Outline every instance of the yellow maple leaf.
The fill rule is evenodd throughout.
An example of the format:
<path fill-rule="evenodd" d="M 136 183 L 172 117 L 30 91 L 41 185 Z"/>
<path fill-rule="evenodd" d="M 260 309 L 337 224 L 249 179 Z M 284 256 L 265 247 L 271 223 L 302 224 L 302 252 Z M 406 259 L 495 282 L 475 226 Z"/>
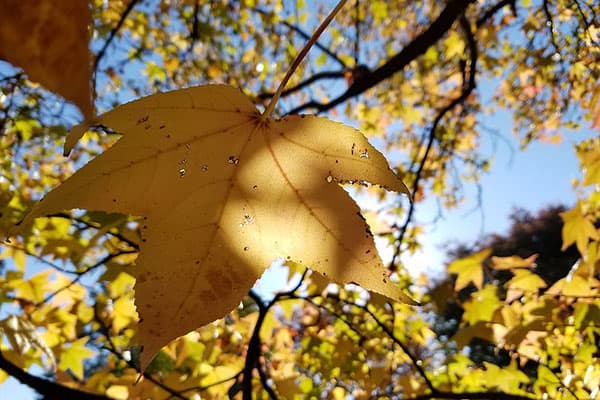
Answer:
<path fill-rule="evenodd" d="M 118 142 L 44 197 L 23 222 L 61 210 L 76 208 L 143 215 L 140 254 L 132 274 L 136 277 L 136 305 L 141 318 L 139 338 L 145 347 L 141 363 L 145 367 L 155 353 L 170 340 L 226 314 L 236 306 L 268 265 L 278 256 L 294 260 L 342 283 L 354 282 L 391 298 L 415 304 L 397 286 L 388 281 L 370 231 L 357 206 L 339 184 L 351 182 L 370 182 L 391 190 L 408 193 L 407 188 L 389 167 L 384 157 L 355 129 L 314 116 L 290 116 L 280 120 L 262 119 L 251 101 L 238 90 L 227 86 L 216 85 L 191 88 L 150 96 L 119 107 L 98 118 L 98 122 L 124 135 Z"/>
<path fill-rule="evenodd" d="M 79 380 L 83 380 L 83 376 L 84 368 L 83 363 L 85 359 L 92 357 L 97 354 L 96 352 L 85 347 L 88 339 L 85 337 L 74 342 L 67 348 L 62 351 L 58 367 L 63 371 L 70 370 Z"/>
<path fill-rule="evenodd" d="M 477 289 L 481 289 L 483 282 L 483 271 L 482 262 L 491 254 L 491 249 L 486 249 L 464 258 L 462 258 L 451 263 L 448 267 L 448 272 L 457 274 L 457 277 L 455 285 L 455 290 L 460 291 L 472 282 Z"/>
<path fill-rule="evenodd" d="M 3 0 L 0 5 L 0 58 L 22 68 L 32 80 L 40 83 L 47 89 L 59 94 L 77 105 L 86 119 L 91 118 L 93 113 L 91 94 L 91 76 L 90 53 L 88 47 L 88 27 L 90 15 L 87 1 L 19 0 Z"/>
<path fill-rule="evenodd" d="M 589 239 L 598 239 L 599 237 L 597 232 L 590 218 L 583 213 L 582 204 L 578 202 L 576 206 L 573 208 L 560 214 L 564 222 L 562 230 L 563 245 L 561 250 L 568 248 L 571 244 L 575 243 L 577 248 L 582 255 L 586 254 L 586 250 Z"/>

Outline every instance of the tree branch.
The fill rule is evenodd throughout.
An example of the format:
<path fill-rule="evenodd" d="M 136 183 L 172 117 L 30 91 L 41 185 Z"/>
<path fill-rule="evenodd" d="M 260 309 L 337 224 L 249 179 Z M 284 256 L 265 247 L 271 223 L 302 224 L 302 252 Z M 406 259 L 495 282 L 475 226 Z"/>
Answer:
<path fill-rule="evenodd" d="M 355 14 L 354 18 L 355 30 L 354 55 L 354 65 L 357 66 L 359 65 L 360 53 L 360 15 L 360 0 L 356 0 L 355 7 Z"/>
<path fill-rule="evenodd" d="M 268 384 L 266 374 L 261 369 L 258 362 L 261 354 L 261 346 L 260 331 L 267 315 L 271 307 L 284 297 L 291 295 L 300 288 L 308 271 L 306 268 L 302 276 L 297 284 L 288 291 L 277 293 L 273 299 L 266 304 L 261 297 L 253 290 L 249 290 L 249 295 L 255 302 L 259 309 L 259 314 L 250 340 L 248 346 L 245 363 L 243 371 L 243 378 L 241 383 L 243 395 L 243 400 L 252 400 L 252 375 L 255 368 L 258 368 L 261 381 L 268 395 L 273 399 L 277 399 L 276 393 Z"/>
<path fill-rule="evenodd" d="M 516 0 L 502 0 L 490 8 L 481 16 L 477 20 L 476 25 L 478 28 L 488 22 L 490 18 L 491 18 L 500 10 L 506 6 L 510 6 L 511 9 L 514 16 L 518 15 L 517 14 L 516 7 Z"/>
<path fill-rule="evenodd" d="M 44 397 L 44 400 L 111 400 L 105 396 L 71 388 L 30 374 L 13 364 L 0 353 L 0 368 L 23 384 L 31 388 Z"/>
<path fill-rule="evenodd" d="M 267 394 L 271 400 L 279 400 L 279 397 L 271 385 L 268 381 L 268 377 L 265 371 L 264 370 L 262 365 L 259 365 L 257 369 L 259 373 L 259 377 L 263 387 L 267 393 Z"/>
<path fill-rule="evenodd" d="M 199 38 L 198 32 L 199 28 L 199 18 L 198 14 L 199 12 L 200 0 L 195 0 L 193 12 L 193 21 L 191 30 L 190 35 L 190 45 L 188 49 L 188 54 L 192 52 L 194 47 L 195 43 Z"/>
<path fill-rule="evenodd" d="M 128 251 L 120 251 L 116 253 L 112 253 L 107 255 L 82 271 L 78 272 L 76 277 L 68 284 L 60 288 L 49 294 L 41 301 L 34 305 L 37 307 L 39 307 L 48 302 L 57 295 L 62 292 L 70 289 L 74 285 L 78 283 L 83 277 L 87 273 L 96 269 L 110 261 L 115 258 L 125 254 L 132 254 L 137 252 L 137 250 L 132 250 Z"/>
<path fill-rule="evenodd" d="M 99 230 L 99 229 L 103 228 L 101 224 L 90 221 L 86 221 L 85 219 L 72 216 L 71 214 L 65 212 L 53 213 L 55 214 L 46 215 L 46 217 L 50 218 L 54 217 L 68 219 L 77 222 L 86 226 L 87 227 Z M 134 249 L 139 250 L 139 244 L 135 242 L 123 235 L 118 232 L 109 229 L 106 234 L 110 235 L 122 241 L 127 244 Z"/>
<path fill-rule="evenodd" d="M 467 99 L 476 87 L 476 74 L 478 51 L 474 35 L 469 22 L 463 14 L 460 19 L 460 23 L 465 33 L 470 53 L 469 77 L 468 81 L 463 83 L 463 89 L 460 95 L 438 113 L 428 133 L 427 146 L 419 165 L 412 188 L 413 196 L 418 190 L 425 164 L 428 158 L 436 136 L 436 131 L 440 123 L 447 113 Z M 407 216 L 396 242 L 397 244 L 390 266 L 390 270 L 395 271 L 395 262 L 399 255 L 401 246 L 409 224 L 411 223 L 415 208 L 415 202 L 411 202 Z"/>
<path fill-rule="evenodd" d="M 554 23 L 553 17 L 551 13 L 549 4 L 547 0 L 543 0 L 542 7 L 547 21 L 546 25 L 548 29 L 548 33 L 550 37 L 550 41 L 556 53 L 560 54 L 560 49 L 556 41 L 555 34 L 556 29 Z"/>
<path fill-rule="evenodd" d="M 311 76 L 307 79 L 294 86 L 287 89 L 282 92 L 280 97 L 285 97 L 306 87 L 317 81 L 321 80 L 330 79 L 340 79 L 345 77 L 345 73 L 342 69 L 341 71 L 325 71 L 317 73 Z M 275 93 L 262 93 L 257 96 L 260 100 L 265 100 L 271 98 Z"/>
<path fill-rule="evenodd" d="M 98 66 L 100 61 L 105 54 L 108 48 L 116 36 L 116 35 L 121 28 L 124 22 L 136 4 L 140 0 L 131 0 L 123 12 L 117 24 L 111 31 L 108 37 L 100 51 L 98 53 L 94 61 L 93 68 L 93 85 L 94 99 L 96 96 L 96 86 L 97 78 L 96 80 Z"/>
<path fill-rule="evenodd" d="M 426 374 L 425 370 L 422 366 L 422 362 L 414 356 L 405 344 L 397 338 L 393 331 L 389 328 L 381 321 L 377 317 L 367 306 L 359 306 L 355 304 L 351 304 L 366 312 L 376 323 L 388 336 L 393 342 L 397 344 L 408 357 L 411 361 L 414 367 L 422 378 L 427 386 L 432 392 L 437 392 L 433 384 Z"/>
<path fill-rule="evenodd" d="M 348 67 L 345 62 L 333 52 L 328 48 L 322 44 L 318 41 L 313 45 L 327 55 L 340 65 L 344 69 Z M 306 32 L 297 26 L 290 23 L 284 20 L 276 22 L 285 26 L 289 29 L 295 32 L 301 36 L 305 40 L 310 40 L 311 35 Z M 251 9 L 262 15 L 271 15 L 272 13 L 262 9 L 255 7 L 251 8 Z"/>
<path fill-rule="evenodd" d="M 259 308 L 259 315 L 250 340 L 248 346 L 245 363 L 243 371 L 242 389 L 243 395 L 243 400 L 252 400 L 252 377 L 254 369 L 257 367 L 260 354 L 260 345 L 261 347 L 260 333 L 263 323 L 268 311 L 268 307 L 256 292 L 250 290 L 249 295 L 256 303 Z"/>
<path fill-rule="evenodd" d="M 320 103 L 312 101 L 299 106 L 290 111 L 289 114 L 296 114 L 308 109 L 314 109 L 319 113 L 327 111 L 344 102 L 360 94 L 395 74 L 411 62 L 426 52 L 428 48 L 442 38 L 456 20 L 474 0 L 449 0 L 447 4 L 438 17 L 425 31 L 420 34 L 397 54 L 388 60 L 385 64 L 373 71 L 365 74 L 354 81 L 352 85 L 342 94 L 328 103 Z"/>
<path fill-rule="evenodd" d="M 110 332 L 108 328 L 100 316 L 99 316 L 96 308 L 94 308 L 94 319 L 99 325 L 101 334 L 105 336 L 108 346 L 109 347 L 103 346 L 103 348 L 109 351 L 119 359 L 125 362 L 128 366 L 144 376 L 144 378 L 151 382 L 162 389 L 170 395 L 169 398 L 176 398 L 182 400 L 187 400 L 180 393 L 158 380 L 148 373 L 140 370 L 138 365 L 135 364 L 133 360 L 126 360 L 113 341 Z"/>

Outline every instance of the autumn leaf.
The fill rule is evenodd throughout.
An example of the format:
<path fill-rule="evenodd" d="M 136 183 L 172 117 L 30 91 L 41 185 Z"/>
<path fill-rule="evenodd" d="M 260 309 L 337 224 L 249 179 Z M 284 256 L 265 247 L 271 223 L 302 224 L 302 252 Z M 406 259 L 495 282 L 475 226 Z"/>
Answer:
<path fill-rule="evenodd" d="M 550 295 L 560 295 L 576 297 L 580 297 L 593 296 L 597 295 L 598 282 L 594 279 L 586 279 L 583 277 L 576 275 L 567 275 L 567 277 L 560 279 L 545 292 Z"/>
<path fill-rule="evenodd" d="M 139 340 L 146 347 L 141 359 L 144 367 L 161 347 L 178 336 L 223 316 L 236 306 L 268 265 L 278 256 L 294 260 L 338 282 L 355 282 L 367 289 L 404 302 L 414 303 L 386 277 L 369 228 L 355 203 L 339 184 L 346 183 L 376 184 L 390 190 L 409 193 L 403 183 L 389 168 L 383 155 L 369 144 L 360 132 L 329 120 L 312 116 L 291 116 L 280 120 L 262 119 L 253 105 L 240 91 L 228 86 L 203 86 L 150 96 L 122 106 L 98 118 L 99 123 L 125 135 L 118 142 L 44 197 L 23 222 L 61 210 L 76 208 L 143 215 L 141 251 L 133 274 L 136 278 L 136 305 L 141 318 Z"/>
<path fill-rule="evenodd" d="M 452 262 L 448 267 L 448 272 L 457 274 L 457 277 L 455 285 L 455 290 L 460 291 L 471 283 L 480 290 L 483 283 L 483 271 L 482 262 L 490 255 L 491 251 L 489 248 L 484 250 L 469 256 Z"/>
<path fill-rule="evenodd" d="M 61 354 L 58 368 L 64 371 L 70 370 L 79 380 L 83 380 L 84 364 L 84 360 L 93 356 L 97 353 L 89 349 L 85 346 L 88 341 L 88 338 L 84 337 L 75 341 L 66 349 Z"/>
<path fill-rule="evenodd" d="M 468 301 L 464 303 L 464 311 L 463 320 L 467 321 L 472 325 L 476 324 L 479 321 L 491 321 L 493 314 L 498 308 L 502 306 L 502 302 L 498 298 L 496 291 L 497 291 L 497 287 L 487 284 L 480 290 L 474 293 Z"/>
<path fill-rule="evenodd" d="M 509 270 L 521 268 L 535 268 L 536 264 L 535 262 L 538 257 L 538 254 L 533 254 L 525 259 L 516 255 L 504 257 L 492 256 L 491 259 L 492 263 L 491 268 L 495 270 Z"/>
<path fill-rule="evenodd" d="M 547 287 L 545 281 L 539 276 L 527 270 L 521 269 L 517 269 L 513 271 L 513 277 L 504 285 L 507 289 L 506 300 L 509 303 L 521 297 L 525 293 L 536 293 L 541 288 Z"/>
<path fill-rule="evenodd" d="M 566 250 L 571 244 L 575 243 L 580 254 L 585 254 L 589 239 L 593 239 L 597 240 L 599 237 L 593 224 L 590 217 L 584 214 L 582 209 L 582 205 L 579 201 L 575 207 L 560 214 L 564 222 L 562 231 L 563 241 L 562 251 Z"/>
<path fill-rule="evenodd" d="M 77 105 L 86 119 L 91 118 L 93 113 L 91 97 L 91 77 L 90 54 L 88 48 L 88 26 L 90 19 L 87 1 L 17 0 L 3 0 L 0 4 L 0 58 L 24 69 L 31 80 L 41 83 L 45 88 L 58 94 Z"/>

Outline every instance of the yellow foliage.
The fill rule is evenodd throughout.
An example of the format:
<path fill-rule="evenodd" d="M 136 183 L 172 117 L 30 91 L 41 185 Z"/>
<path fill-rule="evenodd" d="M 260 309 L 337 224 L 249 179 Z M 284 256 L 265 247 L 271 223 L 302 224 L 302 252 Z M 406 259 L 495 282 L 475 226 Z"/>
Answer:
<path fill-rule="evenodd" d="M 236 306 L 265 268 L 276 256 L 293 259 L 343 283 L 352 281 L 395 299 L 412 302 L 397 286 L 387 280 L 369 229 L 355 204 L 338 183 L 368 181 L 391 190 L 409 193 L 402 181 L 390 170 L 384 157 L 357 131 L 321 118 L 299 116 L 262 121 L 254 107 L 240 91 L 227 86 L 204 86 L 155 95 L 122 106 L 98 118 L 98 122 L 124 134 L 121 140 L 44 197 L 28 215 L 24 224 L 37 217 L 74 207 L 144 215 L 141 251 L 133 273 L 136 278 L 136 304 L 141 318 L 140 339 L 145 348 L 142 358 L 144 367 L 159 348 L 174 338 L 224 315 Z M 76 137 L 71 137 L 66 145 L 67 152 Z M 201 120 L 203 125 L 190 129 L 194 122 Z"/>

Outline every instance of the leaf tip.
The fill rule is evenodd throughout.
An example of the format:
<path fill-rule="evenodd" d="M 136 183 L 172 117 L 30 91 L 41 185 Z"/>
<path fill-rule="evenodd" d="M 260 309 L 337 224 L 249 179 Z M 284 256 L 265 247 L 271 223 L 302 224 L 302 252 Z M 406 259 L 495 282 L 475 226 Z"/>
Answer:
<path fill-rule="evenodd" d="M 78 142 L 88 129 L 88 127 L 96 123 L 98 118 L 94 117 L 92 118 L 87 118 L 81 123 L 74 126 L 68 133 L 65 140 L 63 151 L 63 156 L 67 157 Z"/>

